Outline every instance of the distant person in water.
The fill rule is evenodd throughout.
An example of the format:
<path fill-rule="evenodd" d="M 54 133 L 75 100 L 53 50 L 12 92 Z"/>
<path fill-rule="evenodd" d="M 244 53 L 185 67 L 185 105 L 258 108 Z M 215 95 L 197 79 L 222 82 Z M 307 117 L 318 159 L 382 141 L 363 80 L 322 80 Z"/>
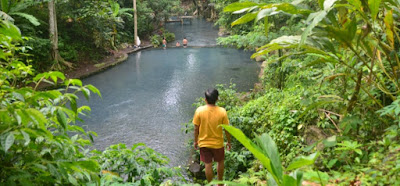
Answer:
<path fill-rule="evenodd" d="M 214 176 L 213 167 L 213 162 L 218 162 L 217 169 L 218 180 L 222 180 L 224 172 L 224 162 L 225 156 L 224 145 L 223 128 L 219 125 L 229 125 L 229 122 L 226 110 L 223 108 L 215 105 L 218 99 L 219 94 L 217 89 L 210 88 L 205 93 L 205 99 L 206 105 L 198 107 L 194 115 L 193 120 L 193 124 L 195 125 L 194 138 L 194 148 L 197 149 L 200 147 L 200 160 L 205 163 L 205 171 L 206 177 L 208 182 L 211 182 Z M 225 134 L 227 141 L 226 147 L 228 151 L 231 149 L 231 137 L 229 133 L 225 130 Z"/>
<path fill-rule="evenodd" d="M 180 47 L 180 43 L 178 41 L 176 44 L 176 47 Z"/>
<path fill-rule="evenodd" d="M 164 36 L 162 43 L 162 46 L 165 50 L 166 48 L 166 46 L 167 42 Z"/>
<path fill-rule="evenodd" d="M 188 39 L 187 41 L 186 37 L 184 37 L 183 42 L 182 42 L 184 47 L 186 47 L 188 43 Z"/>

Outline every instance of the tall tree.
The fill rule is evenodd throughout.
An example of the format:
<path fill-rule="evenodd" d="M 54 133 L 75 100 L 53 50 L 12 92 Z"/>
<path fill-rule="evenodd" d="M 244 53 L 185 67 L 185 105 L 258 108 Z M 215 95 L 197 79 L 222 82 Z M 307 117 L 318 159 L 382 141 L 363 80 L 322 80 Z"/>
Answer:
<path fill-rule="evenodd" d="M 136 0 L 133 0 L 133 4 L 134 16 L 134 41 L 135 45 L 138 45 L 138 41 L 137 36 L 138 38 L 137 31 L 137 13 L 136 4 Z"/>
<path fill-rule="evenodd" d="M 61 64 L 66 66 L 70 68 L 72 67 L 72 64 L 66 61 L 60 56 L 58 48 L 58 39 L 57 20 L 56 13 L 55 0 L 51 0 L 48 2 L 49 16 L 49 29 L 51 48 L 51 57 L 54 62 L 54 64 L 52 67 L 52 69 L 61 69 Z"/>

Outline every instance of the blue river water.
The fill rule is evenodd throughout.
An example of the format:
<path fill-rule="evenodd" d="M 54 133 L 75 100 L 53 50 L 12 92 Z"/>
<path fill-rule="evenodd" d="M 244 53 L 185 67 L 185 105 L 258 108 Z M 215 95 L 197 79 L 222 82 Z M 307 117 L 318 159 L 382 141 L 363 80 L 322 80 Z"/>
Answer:
<path fill-rule="evenodd" d="M 81 124 L 85 129 L 95 131 L 99 136 L 95 138 L 94 149 L 103 150 L 112 144 L 125 143 L 129 146 L 141 142 L 170 158 L 170 166 L 185 165 L 189 159 L 186 144 L 188 139 L 192 138 L 193 134 L 186 134 L 181 131 L 182 123 L 188 123 L 192 119 L 195 109 L 192 105 L 198 97 L 203 97 L 205 90 L 219 84 L 235 83 L 239 91 L 247 91 L 253 88 L 258 79 L 259 65 L 250 59 L 251 52 L 246 52 L 238 49 L 214 47 L 200 47 L 174 48 L 170 47 L 166 49 L 146 49 L 130 55 L 127 61 L 101 73 L 87 78 L 83 80 L 84 84 L 91 84 L 95 86 L 101 91 L 102 97 L 92 96 L 89 102 L 81 101 L 81 104 L 88 104 L 92 110 L 90 116 L 83 116 L 85 122 Z M 195 22 L 187 27 L 197 24 Z"/>

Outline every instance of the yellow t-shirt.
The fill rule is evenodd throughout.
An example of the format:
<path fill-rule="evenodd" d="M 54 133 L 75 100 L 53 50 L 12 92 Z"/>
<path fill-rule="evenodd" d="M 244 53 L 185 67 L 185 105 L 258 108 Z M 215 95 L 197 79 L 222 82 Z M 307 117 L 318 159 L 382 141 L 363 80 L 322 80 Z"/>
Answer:
<path fill-rule="evenodd" d="M 198 108 L 195 113 L 193 120 L 194 124 L 199 126 L 198 147 L 206 147 L 216 149 L 223 147 L 223 131 L 222 127 L 217 126 L 223 124 L 229 125 L 229 122 L 226 110 L 224 108 L 216 106 L 205 105 Z"/>

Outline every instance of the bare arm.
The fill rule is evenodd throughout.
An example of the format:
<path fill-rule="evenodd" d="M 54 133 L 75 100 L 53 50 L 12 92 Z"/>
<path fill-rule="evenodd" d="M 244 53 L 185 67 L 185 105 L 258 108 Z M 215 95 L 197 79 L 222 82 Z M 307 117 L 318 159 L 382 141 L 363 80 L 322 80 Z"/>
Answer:
<path fill-rule="evenodd" d="M 231 134 L 225 130 L 224 129 L 227 140 L 227 150 L 229 151 L 231 148 Z"/>
<path fill-rule="evenodd" d="M 194 148 L 197 149 L 198 149 L 198 142 L 199 130 L 199 126 L 197 125 L 195 125 L 194 136 Z"/>

